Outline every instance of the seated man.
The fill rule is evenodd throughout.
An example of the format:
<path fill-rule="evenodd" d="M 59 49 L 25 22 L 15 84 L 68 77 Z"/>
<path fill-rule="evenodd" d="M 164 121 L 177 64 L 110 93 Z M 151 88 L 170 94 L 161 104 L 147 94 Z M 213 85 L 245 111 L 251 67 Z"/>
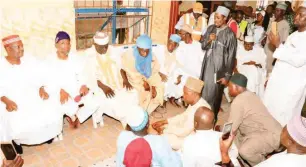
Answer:
<path fill-rule="evenodd" d="M 247 89 L 252 92 L 256 93 L 259 97 L 262 97 L 264 92 L 264 84 L 266 80 L 266 56 L 263 49 L 257 46 L 254 47 L 254 38 L 251 36 L 246 36 L 245 38 L 243 47 L 238 47 L 237 55 L 236 60 L 237 58 L 237 71 L 242 74 L 246 76 L 248 78 Z"/>
<path fill-rule="evenodd" d="M 117 140 L 117 157 L 116 159 L 117 167 L 133 167 L 148 166 L 155 167 L 159 166 L 166 167 L 182 167 L 182 163 L 179 154 L 173 151 L 165 138 L 161 136 L 148 134 L 149 120 L 148 113 L 138 106 L 134 106 L 126 109 L 130 112 L 127 118 L 127 130 L 121 132 Z"/>
<path fill-rule="evenodd" d="M 267 160 L 262 162 L 255 166 L 256 167 L 290 167 L 288 166 L 297 167 L 304 167 L 306 163 L 306 118 L 297 115 L 290 121 L 288 123 L 283 129 L 280 138 L 281 144 L 286 147 L 287 151 L 281 153 L 275 154 Z M 222 157 L 222 163 L 227 167 L 231 167 L 233 166 L 229 158 L 228 154 L 228 150 L 234 139 L 233 134 L 228 139 L 224 141 L 220 140 L 221 153 Z"/>
<path fill-rule="evenodd" d="M 176 34 L 172 34 L 169 39 L 167 45 L 167 46 L 164 50 L 164 54 L 161 55 L 164 57 L 157 56 L 160 66 L 160 71 L 159 73 L 161 77 L 163 82 L 165 82 L 165 89 L 164 100 L 166 100 L 170 99 L 170 103 L 176 106 L 179 106 L 176 102 L 175 100 L 181 98 L 183 90 L 182 90 L 184 85 L 182 83 L 178 84 L 177 84 L 181 78 L 182 76 L 175 74 L 179 71 L 177 70 L 180 66 L 176 59 L 176 50 L 179 46 L 179 41 L 180 43 L 181 38 L 180 36 Z"/>
<path fill-rule="evenodd" d="M 239 155 L 252 166 L 253 166 L 265 160 L 265 157 L 270 153 L 279 149 L 280 144 L 280 140 L 281 126 L 270 114 L 258 96 L 251 92 L 246 90 L 247 83 L 247 79 L 244 75 L 236 73 L 231 78 L 229 85 L 229 94 L 235 98 L 232 103 L 230 109 L 230 113 L 228 121 L 233 123 L 232 128 L 233 133 L 236 135 L 235 143 L 239 151 Z"/>
<path fill-rule="evenodd" d="M 0 108 L 0 119 L 1 117 L 0 125 L 6 129 L 9 129 L 8 134 L 4 136 L 4 134 L 0 134 L 0 140 L 3 137 L 9 136 L 10 140 L 14 140 L 18 144 L 25 144 L 29 145 L 40 144 L 52 139 L 61 133 L 62 129 L 62 115 L 56 112 L 56 109 L 47 105 L 49 95 L 45 90 L 43 86 L 43 78 L 39 68 L 39 62 L 29 55 L 24 55 L 23 43 L 18 35 L 13 35 L 2 39 L 7 56 L 0 59 L 0 77 L 3 78 L 0 83 L 0 95 L 1 99 Z"/>
<path fill-rule="evenodd" d="M 123 83 L 122 78 L 120 75 L 121 65 L 121 55 L 113 53 L 114 49 L 109 43 L 109 38 L 107 34 L 102 32 L 97 32 L 93 38 L 94 42 L 94 46 L 91 48 L 85 51 L 85 56 L 86 60 L 84 61 L 85 67 L 84 73 L 82 76 L 86 81 L 87 84 L 94 93 L 96 103 L 100 106 L 97 112 L 93 114 L 94 123 L 100 123 L 100 125 L 103 125 L 103 118 L 102 116 L 104 113 L 120 121 L 125 129 L 126 123 L 126 117 L 129 113 L 124 109 L 129 105 L 138 105 L 138 98 L 136 90 L 127 90 L 123 87 Z M 127 89 L 132 88 L 130 84 Z"/>
<path fill-rule="evenodd" d="M 192 35 L 192 29 L 190 25 L 185 24 L 181 29 L 179 33 L 181 37 L 182 41 L 181 43 L 180 41 L 180 45 L 176 52 L 176 57 L 178 62 L 182 65 L 181 70 L 182 68 L 180 75 L 185 76 L 185 80 L 182 80 L 183 84 L 183 86 L 188 76 L 194 77 L 195 78 L 199 78 L 201 73 L 202 64 L 204 56 L 204 53 L 201 47 L 201 43 L 193 39 L 191 33 Z"/>
<path fill-rule="evenodd" d="M 156 122 L 152 125 L 155 130 L 160 134 L 162 134 L 167 137 L 168 140 L 171 146 L 174 150 L 179 150 L 181 147 L 185 138 L 191 133 L 193 132 L 194 128 L 194 115 L 197 109 L 202 106 L 206 107 L 210 109 L 210 107 L 208 103 L 202 98 L 201 97 L 201 92 L 204 85 L 204 82 L 198 79 L 193 78 L 189 77 L 184 87 L 184 93 L 183 98 L 186 103 L 189 104 L 188 108 L 181 114 L 174 117 L 167 119 L 169 120 L 164 120 Z"/>
<path fill-rule="evenodd" d="M 79 109 L 79 102 L 81 99 L 88 98 L 92 96 L 92 91 L 89 95 L 89 90 L 87 86 L 80 80 L 80 74 L 82 70 L 81 61 L 77 58 L 75 54 L 69 54 L 71 47 L 70 41 L 70 37 L 65 31 L 60 31 L 56 36 L 55 45 L 57 52 L 48 56 L 46 60 L 45 64 L 45 69 L 48 76 L 47 84 L 46 88 L 50 94 L 51 105 L 57 107 L 57 111 L 59 111 L 62 115 L 66 114 L 71 127 L 76 128 L 80 123 L 79 119 L 77 116 L 77 112 Z M 88 110 L 88 114 L 81 114 L 86 118 L 80 118 L 82 121 L 87 119 L 92 114 L 94 109 Z M 88 107 L 85 103 L 85 107 Z"/>
<path fill-rule="evenodd" d="M 142 35 L 137 38 L 136 42 L 136 46 L 132 49 L 128 51 L 123 55 L 122 60 L 122 67 L 121 74 L 123 78 L 123 84 L 135 88 L 138 93 L 139 100 L 139 104 L 143 109 L 147 111 L 149 115 L 154 111 L 155 111 L 158 106 L 163 104 L 164 89 L 164 85 L 162 83 L 161 78 L 159 74 L 159 68 L 160 70 L 159 64 L 156 58 L 152 53 L 152 42 L 151 38 L 146 35 Z"/>
<path fill-rule="evenodd" d="M 199 165 L 202 166 L 213 166 L 217 163 L 221 161 L 220 147 L 219 143 L 219 139 L 222 135 L 222 133 L 213 130 L 214 124 L 214 114 L 211 110 L 206 107 L 199 107 L 196 111 L 194 118 L 194 124 L 195 134 L 192 134 L 187 137 L 186 138 L 183 145 L 182 150 L 183 156 L 182 154 L 183 162 L 184 166 L 189 167 L 194 167 Z M 239 163 L 237 159 L 238 155 L 238 151 L 235 145 L 233 145 L 229 152 L 232 162 L 235 162 L 235 166 L 239 166 Z"/>

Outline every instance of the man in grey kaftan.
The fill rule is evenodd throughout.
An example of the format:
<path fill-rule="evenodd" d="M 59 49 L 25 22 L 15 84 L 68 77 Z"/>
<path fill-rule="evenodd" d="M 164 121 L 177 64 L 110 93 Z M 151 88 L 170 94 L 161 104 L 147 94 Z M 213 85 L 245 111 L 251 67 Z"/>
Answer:
<path fill-rule="evenodd" d="M 232 31 L 226 24 L 226 18 L 228 15 L 229 11 L 226 7 L 219 6 L 216 12 L 215 19 L 215 24 L 208 27 L 207 31 L 202 42 L 202 50 L 206 51 L 203 62 L 202 67 L 200 78 L 205 84 L 204 88 L 202 92 L 202 96 L 211 106 L 216 118 L 221 105 L 222 98 L 224 86 L 227 84 L 233 72 L 235 61 L 237 46 L 237 40 L 234 33 Z M 215 82 L 215 74 L 217 74 L 217 82 Z"/>

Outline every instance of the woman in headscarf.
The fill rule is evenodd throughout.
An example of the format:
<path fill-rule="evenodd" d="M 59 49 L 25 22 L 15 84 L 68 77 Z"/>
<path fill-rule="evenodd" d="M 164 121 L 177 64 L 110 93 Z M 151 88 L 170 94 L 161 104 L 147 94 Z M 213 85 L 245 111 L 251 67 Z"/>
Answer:
<path fill-rule="evenodd" d="M 136 46 L 135 46 L 130 50 L 125 53 L 122 58 L 122 67 L 121 74 L 123 78 L 123 83 L 124 87 L 129 87 L 131 86 L 137 90 L 139 94 L 139 105 L 149 113 L 147 114 L 151 114 L 158 106 L 163 104 L 164 86 L 161 80 L 159 73 L 159 68 L 160 70 L 159 64 L 156 58 L 152 52 L 152 41 L 150 37 L 146 35 L 142 35 L 137 38 L 136 42 Z"/>

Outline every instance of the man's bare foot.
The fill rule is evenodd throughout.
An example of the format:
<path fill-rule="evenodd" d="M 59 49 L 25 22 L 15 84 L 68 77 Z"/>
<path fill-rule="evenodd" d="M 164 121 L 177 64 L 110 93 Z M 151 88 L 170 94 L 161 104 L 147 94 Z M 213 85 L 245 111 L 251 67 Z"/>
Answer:
<path fill-rule="evenodd" d="M 69 117 L 66 117 L 66 119 L 68 122 L 69 123 L 69 127 L 73 129 L 77 129 L 80 125 L 80 123 L 77 117 L 75 120 L 76 121 L 71 121 L 73 120 Z"/>
<path fill-rule="evenodd" d="M 169 100 L 172 105 L 179 108 L 181 107 L 177 102 L 177 100 L 173 97 L 172 96 Z"/>

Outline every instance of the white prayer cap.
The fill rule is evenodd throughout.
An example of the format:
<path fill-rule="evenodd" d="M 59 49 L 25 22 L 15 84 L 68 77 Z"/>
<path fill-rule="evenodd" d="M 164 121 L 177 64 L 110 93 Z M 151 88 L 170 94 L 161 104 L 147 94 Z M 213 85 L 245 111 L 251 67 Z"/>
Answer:
<path fill-rule="evenodd" d="M 287 10 L 288 5 L 287 4 L 283 2 L 279 2 L 276 7 L 276 8 L 284 10 Z"/>
<path fill-rule="evenodd" d="M 222 6 L 218 6 L 217 11 L 216 9 L 216 13 L 222 14 L 223 16 L 228 17 L 228 16 L 230 12 L 231 11 L 227 8 Z"/>
<path fill-rule="evenodd" d="M 95 36 L 93 37 L 94 41 L 94 43 L 98 44 L 99 45 L 105 45 L 109 43 L 109 38 L 107 34 L 108 33 L 100 32 L 96 32 Z"/>
<path fill-rule="evenodd" d="M 134 131 L 139 131 L 143 129 L 144 129 L 148 122 L 149 118 L 148 119 L 148 114 L 144 109 L 139 106 L 129 106 L 128 109 L 129 113 L 127 117 L 127 123 L 131 128 Z"/>
<path fill-rule="evenodd" d="M 259 12 L 263 17 L 265 16 L 266 12 L 263 10 Z"/>
<path fill-rule="evenodd" d="M 244 41 L 246 42 L 250 42 L 248 43 L 254 42 L 254 37 L 252 36 L 246 36 Z"/>
<path fill-rule="evenodd" d="M 300 115 L 296 115 L 298 116 L 294 116 L 288 123 L 287 126 L 287 130 L 292 139 L 299 144 L 304 147 L 306 147 L 306 118 L 305 118 Z"/>

